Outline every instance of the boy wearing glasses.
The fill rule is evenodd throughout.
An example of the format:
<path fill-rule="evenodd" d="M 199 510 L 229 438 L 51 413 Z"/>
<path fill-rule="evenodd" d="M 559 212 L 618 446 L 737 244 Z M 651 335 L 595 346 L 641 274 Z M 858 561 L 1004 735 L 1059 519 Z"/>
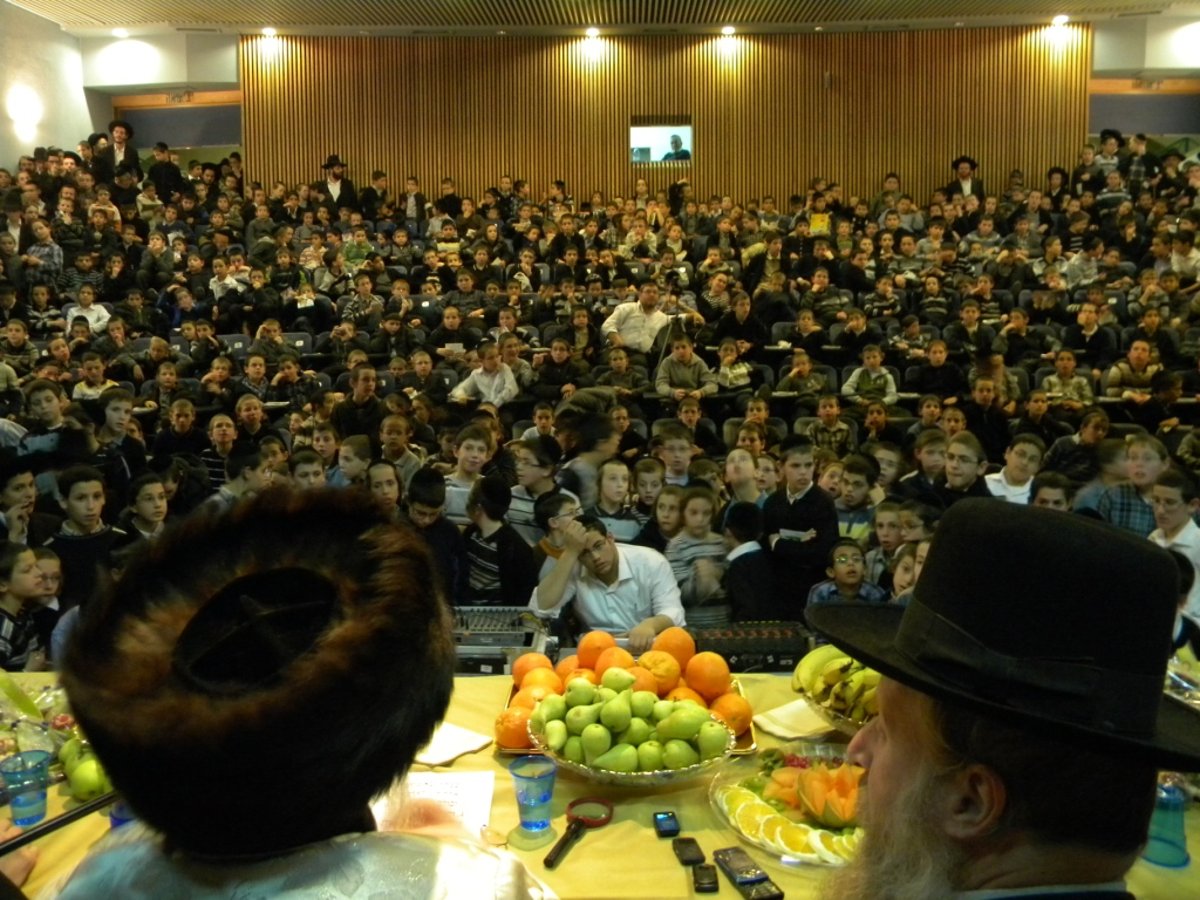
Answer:
<path fill-rule="evenodd" d="M 846 602 L 871 602 L 886 603 L 889 595 L 881 587 L 866 580 L 865 556 L 860 544 L 851 538 L 840 538 L 834 544 L 829 556 L 828 579 L 813 586 L 808 595 L 807 606 L 811 607 L 818 604 Z"/>

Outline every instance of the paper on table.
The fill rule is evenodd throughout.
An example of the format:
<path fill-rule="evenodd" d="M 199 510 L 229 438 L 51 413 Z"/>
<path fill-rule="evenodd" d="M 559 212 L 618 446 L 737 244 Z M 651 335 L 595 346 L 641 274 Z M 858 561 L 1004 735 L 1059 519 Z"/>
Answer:
<path fill-rule="evenodd" d="M 753 716 L 753 721 L 759 728 L 775 736 L 786 739 L 820 739 L 835 730 L 810 708 L 809 704 L 802 698 Z"/>
<path fill-rule="evenodd" d="M 492 737 L 466 729 L 448 722 L 443 722 L 438 726 L 428 744 L 418 752 L 415 759 L 417 763 L 430 766 L 447 765 L 460 756 L 484 749 L 492 743 Z"/>
<path fill-rule="evenodd" d="M 432 801 L 445 808 L 461 821 L 470 834 L 477 834 L 488 825 L 494 790 L 495 776 L 493 772 L 470 772 L 452 773 L 410 772 L 397 788 L 371 802 L 371 809 L 377 823 L 389 819 L 389 805 L 393 803 L 404 804 L 416 800 Z"/>

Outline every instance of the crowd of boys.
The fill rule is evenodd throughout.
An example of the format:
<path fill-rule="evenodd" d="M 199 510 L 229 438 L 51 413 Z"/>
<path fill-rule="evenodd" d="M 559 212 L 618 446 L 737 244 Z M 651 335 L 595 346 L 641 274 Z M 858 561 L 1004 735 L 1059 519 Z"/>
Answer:
<path fill-rule="evenodd" d="M 167 145 L 157 144 L 144 173 L 126 121 L 68 151 L 43 147 L 0 176 L 6 227 L 0 230 L 0 384 L 4 519 L 10 541 L 52 547 L 62 561 L 62 589 L 37 630 L 44 645 L 138 541 L 153 539 L 169 518 L 228 508 L 273 483 L 358 489 L 375 496 L 427 538 L 455 603 L 528 606 L 573 628 L 625 630 L 638 645 L 669 624 L 803 618 L 805 606 L 851 599 L 905 603 L 941 513 L 964 496 L 1084 512 L 1180 552 L 1200 571 L 1199 495 L 1191 476 L 1200 466 L 1186 398 L 1200 396 L 1200 250 L 1196 245 L 1200 166 L 1181 167 L 1180 153 L 1151 154 L 1147 138 L 1108 131 L 1072 165 L 1029 180 L 1013 171 L 1000 191 L 987 192 L 971 157 L 955 159 L 950 183 L 919 204 L 889 172 L 875 197 L 852 197 L 821 177 L 785 201 L 696 196 L 688 181 L 575 203 L 561 181 L 535 201 L 531 185 L 504 175 L 478 198 L 460 196 L 449 177 L 429 199 L 414 175 L 399 189 L 378 169 L 360 191 L 333 154 L 314 185 L 246 183 L 238 157 L 180 168 Z M 1184 602 L 1188 617 L 1200 617 L 1200 588 Z"/>

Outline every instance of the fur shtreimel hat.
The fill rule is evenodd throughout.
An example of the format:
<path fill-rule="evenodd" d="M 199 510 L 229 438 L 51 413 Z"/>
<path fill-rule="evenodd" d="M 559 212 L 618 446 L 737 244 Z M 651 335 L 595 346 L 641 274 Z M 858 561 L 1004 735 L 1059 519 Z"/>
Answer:
<path fill-rule="evenodd" d="M 85 609 L 67 652 L 62 677 L 74 712 L 115 785 L 139 816 L 182 850 L 216 856 L 268 854 L 367 827 L 367 803 L 404 772 L 443 716 L 451 692 L 455 658 L 451 623 L 428 549 L 415 532 L 389 523 L 387 514 L 348 490 L 301 492 L 276 488 L 224 514 L 192 518 L 133 558 L 114 588 Z"/>
<path fill-rule="evenodd" d="M 961 155 L 952 161 L 951 166 L 951 170 L 957 170 L 960 164 L 964 163 L 968 164 L 971 170 L 974 171 L 979 167 L 975 159 L 967 155 Z"/>
<path fill-rule="evenodd" d="M 1038 735 L 1079 742 L 1094 750 L 1182 771 L 1200 770 L 1200 733 L 1195 712 L 1163 695 L 1164 679 L 1179 595 L 1178 568 L 1167 552 L 1148 541 L 1085 517 L 989 500 L 971 499 L 952 505 L 940 522 L 909 606 L 903 608 L 888 604 L 830 604 L 807 609 L 808 623 L 859 661 L 948 705 L 962 707 Z"/>

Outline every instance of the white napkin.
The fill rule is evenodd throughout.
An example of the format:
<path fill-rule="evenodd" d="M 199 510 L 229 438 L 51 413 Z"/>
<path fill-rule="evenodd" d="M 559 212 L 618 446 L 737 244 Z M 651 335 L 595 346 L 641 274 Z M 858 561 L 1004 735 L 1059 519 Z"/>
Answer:
<path fill-rule="evenodd" d="M 802 698 L 753 716 L 754 724 L 760 729 L 777 737 L 789 740 L 800 739 L 820 740 L 835 730 L 810 708 L 809 704 Z"/>
<path fill-rule="evenodd" d="M 429 766 L 447 765 L 460 756 L 482 750 L 492 743 L 492 737 L 443 721 L 435 731 L 428 744 L 418 753 L 414 761 Z"/>

